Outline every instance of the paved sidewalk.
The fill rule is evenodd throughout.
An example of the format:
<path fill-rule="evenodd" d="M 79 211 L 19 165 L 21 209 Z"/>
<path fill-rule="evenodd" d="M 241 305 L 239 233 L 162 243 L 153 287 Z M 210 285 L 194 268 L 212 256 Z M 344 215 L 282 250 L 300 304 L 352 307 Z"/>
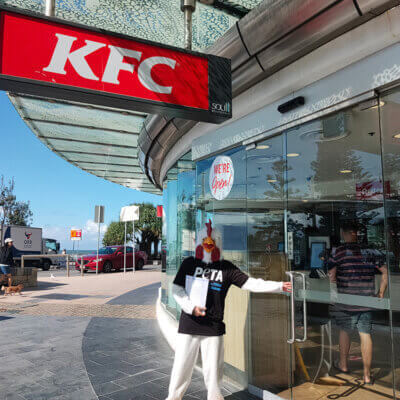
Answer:
<path fill-rule="evenodd" d="M 167 395 L 167 390 L 173 359 L 173 353 L 160 332 L 154 313 L 160 278 L 160 271 L 140 271 L 128 284 L 117 275 L 108 274 L 87 279 L 79 277 L 75 280 L 63 281 L 62 286 L 50 286 L 49 290 L 58 297 L 44 298 L 39 290 L 29 292 L 19 303 L 14 301 L 17 296 L 0 301 L 0 319 L 0 399 L 18 400 L 164 400 Z M 205 387 L 200 373 L 195 371 L 192 383 L 184 400 L 206 399 Z M 224 391 L 227 399 L 253 399 L 248 393 L 238 393 L 234 387 L 225 386 Z M 71 294 L 78 294 L 81 289 L 80 298 L 70 297 Z"/>

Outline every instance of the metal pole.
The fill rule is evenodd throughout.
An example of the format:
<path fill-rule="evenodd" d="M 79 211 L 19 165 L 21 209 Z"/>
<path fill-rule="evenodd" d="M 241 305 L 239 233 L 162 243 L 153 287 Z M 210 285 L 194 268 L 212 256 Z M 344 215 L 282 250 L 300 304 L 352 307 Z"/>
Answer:
<path fill-rule="evenodd" d="M 125 225 L 124 241 L 124 275 L 126 272 L 126 240 L 127 228 L 127 224 L 125 220 L 124 227 Z"/>
<path fill-rule="evenodd" d="M 83 256 L 81 256 L 81 275 L 83 278 Z"/>
<path fill-rule="evenodd" d="M 99 248 L 100 232 L 100 222 L 98 222 L 98 235 L 97 246 L 97 250 L 96 267 L 96 274 L 98 274 L 98 266 L 99 252 Z"/>
<path fill-rule="evenodd" d="M 195 10 L 196 6 L 196 0 L 181 0 L 181 8 L 182 12 L 184 12 L 184 44 L 185 49 L 190 50 L 192 49 L 192 15 Z"/>
<path fill-rule="evenodd" d="M 133 242 L 133 273 L 135 273 L 135 222 L 133 219 L 133 240 L 132 238 Z"/>
<path fill-rule="evenodd" d="M 70 277 L 69 262 L 69 255 L 67 255 L 66 258 L 67 276 L 68 277 Z"/>
<path fill-rule="evenodd" d="M 45 15 L 51 17 L 53 17 L 55 14 L 55 0 L 46 0 L 45 5 Z"/>
<path fill-rule="evenodd" d="M 24 270 L 24 255 L 22 255 L 21 258 L 21 269 Z"/>

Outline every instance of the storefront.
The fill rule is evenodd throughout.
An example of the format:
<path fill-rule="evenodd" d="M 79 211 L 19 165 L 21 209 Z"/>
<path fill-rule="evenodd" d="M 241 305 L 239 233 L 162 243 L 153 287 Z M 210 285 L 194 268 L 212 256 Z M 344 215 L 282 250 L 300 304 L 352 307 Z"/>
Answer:
<path fill-rule="evenodd" d="M 222 255 L 253 277 L 275 280 L 294 279 L 294 297 L 246 293 L 232 286 L 226 301 L 225 376 L 264 399 L 392 399 L 400 395 L 400 88 L 400 48 L 397 43 L 382 50 L 237 120 L 219 129 L 200 136 L 192 142 L 191 149 L 167 173 L 164 180 L 164 243 L 167 249 L 167 267 L 162 292 L 162 302 L 169 313 L 177 318 L 180 312 L 170 294 L 171 283 L 183 258 L 194 253 L 196 233 L 209 218 L 222 237 Z M 373 290 L 363 293 L 363 285 L 347 294 L 337 293 L 337 284 L 330 281 L 328 260 L 343 241 L 342 227 L 349 224 L 357 228 L 357 241 L 380 268 L 387 266 L 389 283 L 385 287 L 383 270 L 377 268 Z M 364 385 L 362 356 L 368 357 L 356 329 L 351 336 L 348 373 L 335 370 L 334 363 L 339 357 L 340 326 L 334 312 L 334 304 L 344 304 L 348 310 L 367 310 L 372 319 L 372 371 L 376 382 L 371 386 Z M 306 105 L 285 115 L 277 112 L 277 106 L 299 96 L 304 96 Z M 214 163 L 228 164 L 219 176 Z M 383 296 L 376 295 L 383 288 Z"/>

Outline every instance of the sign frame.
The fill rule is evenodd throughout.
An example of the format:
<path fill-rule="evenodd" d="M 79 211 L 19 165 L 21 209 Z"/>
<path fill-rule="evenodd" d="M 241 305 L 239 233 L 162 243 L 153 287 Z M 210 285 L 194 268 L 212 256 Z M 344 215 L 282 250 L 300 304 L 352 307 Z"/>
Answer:
<path fill-rule="evenodd" d="M 130 222 L 139 220 L 139 217 L 140 207 L 136 205 L 131 205 L 129 206 L 125 206 L 121 208 L 120 213 L 120 221 L 123 222 Z"/>
<path fill-rule="evenodd" d="M 115 108 L 123 110 L 165 115 L 204 122 L 221 123 L 232 117 L 232 85 L 231 60 L 213 55 L 188 50 L 180 48 L 105 30 L 86 26 L 82 24 L 71 22 L 30 11 L 16 9 L 5 6 L 0 6 L 0 33 L 2 33 L 2 23 L 3 13 L 13 14 L 62 25 L 63 28 L 79 29 L 84 30 L 88 33 L 93 33 L 127 40 L 172 51 L 204 58 L 208 60 L 208 94 L 209 110 L 146 99 L 97 90 L 82 88 L 78 86 L 70 86 L 66 84 L 59 84 L 9 75 L 0 74 L 0 90 L 54 99 Z M 2 40 L 0 36 L 0 68 L 2 60 Z"/>
<path fill-rule="evenodd" d="M 80 228 L 78 229 L 70 229 L 70 240 L 73 241 L 81 241 L 82 239 L 82 229 Z M 76 233 L 74 237 L 72 232 L 76 232 Z"/>

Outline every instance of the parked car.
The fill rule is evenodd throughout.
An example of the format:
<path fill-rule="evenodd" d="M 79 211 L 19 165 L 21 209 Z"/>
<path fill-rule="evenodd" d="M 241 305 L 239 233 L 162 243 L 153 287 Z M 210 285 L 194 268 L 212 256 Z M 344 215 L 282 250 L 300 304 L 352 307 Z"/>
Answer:
<path fill-rule="evenodd" d="M 116 246 L 107 246 L 99 249 L 98 267 L 98 271 L 106 273 L 110 272 L 113 270 L 123 270 L 124 266 L 124 246 L 114 245 Z M 97 254 L 91 254 L 83 256 L 83 266 L 84 272 L 90 271 L 96 271 L 96 266 Z M 135 269 L 139 270 L 143 269 L 143 267 L 147 262 L 148 257 L 146 253 L 142 251 L 135 251 Z M 127 245 L 126 250 L 126 269 L 132 269 L 133 263 L 133 248 Z M 81 267 L 81 257 L 78 258 L 75 264 L 75 269 L 80 271 Z"/>

